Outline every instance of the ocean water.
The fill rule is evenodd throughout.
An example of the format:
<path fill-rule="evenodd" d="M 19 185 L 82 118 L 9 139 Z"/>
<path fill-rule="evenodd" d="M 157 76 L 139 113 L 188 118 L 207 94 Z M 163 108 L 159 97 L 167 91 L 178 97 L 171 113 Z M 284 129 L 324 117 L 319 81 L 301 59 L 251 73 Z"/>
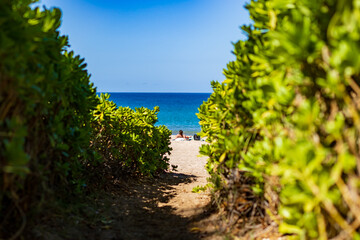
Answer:
<path fill-rule="evenodd" d="M 129 93 L 109 92 L 111 101 L 115 102 L 118 106 L 129 107 L 133 109 L 136 107 L 144 107 L 152 109 L 156 106 L 159 106 L 160 110 L 158 114 L 158 121 L 156 125 L 166 125 L 172 132 L 172 134 L 177 134 L 179 130 L 183 130 L 186 135 L 192 135 L 201 131 L 199 120 L 195 114 L 198 113 L 198 109 L 201 104 L 209 98 L 210 93 Z"/>

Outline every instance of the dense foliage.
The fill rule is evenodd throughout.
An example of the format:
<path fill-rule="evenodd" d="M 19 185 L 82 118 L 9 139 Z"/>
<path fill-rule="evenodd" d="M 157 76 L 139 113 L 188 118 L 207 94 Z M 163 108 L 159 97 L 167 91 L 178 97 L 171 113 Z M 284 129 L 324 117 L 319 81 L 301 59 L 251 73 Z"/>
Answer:
<path fill-rule="evenodd" d="M 67 37 L 59 35 L 59 30 L 61 13 L 59 9 L 43 10 L 30 7 L 32 0 L 2 0 L 0 4 L 0 190 L 0 238 L 17 238 L 23 231 L 27 222 L 35 217 L 46 198 L 55 194 L 59 196 L 68 196 L 74 193 L 80 193 L 93 173 L 88 170 L 96 170 L 101 165 L 106 166 L 117 161 L 121 169 L 135 167 L 137 171 L 147 174 L 153 174 L 167 167 L 167 159 L 162 156 L 169 151 L 169 139 L 170 131 L 163 127 L 155 127 L 157 109 L 151 111 L 142 107 L 135 112 L 126 108 L 115 108 L 114 104 L 108 101 L 104 97 L 98 98 L 95 89 L 89 80 L 89 75 L 85 69 L 84 60 L 67 51 L 68 43 Z M 117 174 L 124 174 L 120 170 Z"/>
<path fill-rule="evenodd" d="M 209 145 L 204 146 L 201 151 L 209 157 L 207 167 L 211 177 L 211 183 L 219 206 L 227 210 L 229 224 L 244 223 L 242 217 L 263 223 L 261 219 L 265 215 L 265 224 L 281 216 L 280 231 L 302 238 L 325 239 L 337 236 L 340 239 L 359 238 L 360 216 L 360 143 L 359 139 L 360 129 L 360 87 L 360 13 L 359 1 L 344 1 L 326 0 L 316 1 L 298 0 L 253 0 L 247 7 L 254 22 L 252 26 L 242 26 L 248 38 L 233 45 L 236 60 L 229 63 L 224 73 L 227 78 L 222 83 L 212 82 L 214 91 L 209 100 L 200 107 L 199 117 L 201 121 L 203 135 L 208 136 Z"/>
<path fill-rule="evenodd" d="M 168 168 L 168 159 L 164 154 L 170 154 L 170 139 L 171 131 L 164 126 L 153 126 L 157 121 L 157 114 L 160 108 L 156 107 L 153 111 L 143 107 L 133 110 L 128 107 L 117 107 L 116 104 L 108 100 L 109 94 L 101 94 L 99 99 L 100 103 L 93 112 L 94 118 L 92 122 L 93 134 L 91 146 L 96 152 L 100 154 L 105 161 L 101 166 L 102 170 L 98 169 L 94 171 L 101 175 L 107 169 L 111 170 L 109 173 L 115 176 L 126 173 L 139 173 L 149 175 L 153 175 L 163 170 Z"/>
<path fill-rule="evenodd" d="M 61 37 L 56 29 L 59 28 L 61 12 L 57 9 L 41 11 L 37 8 L 32 10 L 28 5 L 29 1 L 0 1 L 0 139 L 1 193 L 0 197 L 1 233 L 5 234 L 12 234 L 25 225 L 25 215 L 31 210 L 36 210 L 35 205 L 40 205 L 45 193 L 53 191 L 63 191 L 77 184 L 77 180 L 81 178 L 81 161 L 92 154 L 88 150 L 90 138 L 90 125 L 91 113 L 89 109 L 96 107 L 96 97 L 95 90 L 89 83 L 89 78 L 82 60 L 71 52 L 64 51 L 68 41 L 66 37 Z M 22 221 L 13 221 L 20 218 Z M 0 237 L 10 237 L 5 235 Z"/>

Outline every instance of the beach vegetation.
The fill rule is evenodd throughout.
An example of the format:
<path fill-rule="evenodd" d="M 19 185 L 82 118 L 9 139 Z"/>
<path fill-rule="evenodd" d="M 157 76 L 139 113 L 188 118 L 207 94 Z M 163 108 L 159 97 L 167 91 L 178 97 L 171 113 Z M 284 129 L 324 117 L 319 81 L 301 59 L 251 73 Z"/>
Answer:
<path fill-rule="evenodd" d="M 236 60 L 229 62 L 224 72 L 225 78 L 223 82 L 212 82 L 213 92 L 208 101 L 200 106 L 198 115 L 202 129 L 202 137 L 206 136 L 209 143 L 201 148 L 201 153 L 209 157 L 207 169 L 211 176 L 209 184 L 218 207 L 223 210 L 226 217 L 223 226 L 224 231 L 232 231 L 239 236 L 243 236 L 252 231 L 252 237 L 261 236 L 254 233 L 254 225 L 261 226 L 269 231 L 278 227 L 278 231 L 295 239 L 360 239 L 360 140 L 359 104 L 360 88 L 360 36 L 360 6 L 357 1 L 305 1 L 252 0 L 246 7 L 253 21 L 253 25 L 241 27 L 248 38 L 234 43 L 234 53 Z"/>
<path fill-rule="evenodd" d="M 91 126 L 93 131 L 92 134 L 90 147 L 98 154 L 105 163 L 101 164 L 99 169 L 93 169 L 90 171 L 100 176 L 106 173 L 106 169 L 111 170 L 110 174 L 114 176 L 137 173 L 153 176 L 169 167 L 167 156 L 170 154 L 170 139 L 171 131 L 163 125 L 159 126 L 154 126 L 158 119 L 156 114 L 160 111 L 158 106 L 151 110 L 143 107 L 132 109 L 128 107 L 119 107 L 113 102 L 109 100 L 110 94 L 102 94 L 98 97 L 99 103 L 92 112 L 93 116 Z M 100 165 L 91 165 L 96 168 Z"/>
<path fill-rule="evenodd" d="M 108 96 L 97 96 L 96 89 L 90 81 L 90 76 L 86 69 L 86 64 L 81 57 L 68 50 L 69 46 L 68 37 L 60 35 L 58 29 L 61 23 L 61 12 L 58 8 L 46 9 L 34 8 L 30 6 L 33 0 L 0 0 L 0 213 L 0 239 L 19 239 L 29 222 L 36 220 L 44 205 L 57 198 L 71 198 L 89 191 L 94 176 L 101 180 L 107 177 L 98 169 L 110 168 L 114 178 L 119 178 L 126 173 L 152 176 L 168 167 L 165 153 L 169 152 L 169 136 L 171 132 L 164 126 L 154 127 L 159 109 L 150 110 L 141 107 L 134 111 L 128 108 L 118 107 L 108 100 Z"/>

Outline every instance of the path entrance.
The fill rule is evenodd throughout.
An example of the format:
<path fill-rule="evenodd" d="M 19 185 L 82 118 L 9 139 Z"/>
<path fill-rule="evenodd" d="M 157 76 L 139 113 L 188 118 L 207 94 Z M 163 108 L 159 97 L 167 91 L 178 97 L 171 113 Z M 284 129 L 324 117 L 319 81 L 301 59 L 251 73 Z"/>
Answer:
<path fill-rule="evenodd" d="M 221 239 L 216 233 L 208 208 L 211 199 L 207 193 L 195 193 L 191 190 L 197 186 L 202 186 L 206 184 L 208 175 L 204 167 L 206 163 L 206 157 L 198 157 L 200 145 L 205 143 L 198 141 L 190 141 L 178 142 L 172 141 L 172 153 L 170 157 L 170 164 L 176 166 L 176 170 L 165 173 L 154 179 L 136 181 L 132 180 L 116 182 L 107 189 L 104 194 L 95 199 L 91 199 L 80 209 L 80 213 L 72 215 L 73 211 L 66 218 L 51 218 L 45 226 L 36 226 L 34 231 L 38 239 L 80 239 L 93 240 L 97 239 L 110 240 L 121 239 L 130 240 L 167 239 L 176 240 L 180 239 L 193 240 L 204 239 L 208 240 Z"/>

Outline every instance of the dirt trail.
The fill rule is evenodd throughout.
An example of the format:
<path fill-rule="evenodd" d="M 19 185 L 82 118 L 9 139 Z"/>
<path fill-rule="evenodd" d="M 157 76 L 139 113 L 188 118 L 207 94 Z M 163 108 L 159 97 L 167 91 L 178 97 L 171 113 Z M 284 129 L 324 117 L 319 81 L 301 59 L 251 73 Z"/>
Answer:
<path fill-rule="evenodd" d="M 86 203 L 85 207 L 81 207 L 80 212 L 76 214 L 72 212 L 65 218 L 54 218 L 44 219 L 45 225 L 38 225 L 33 232 L 37 239 L 102 239 L 106 240 L 119 239 L 132 239 L 136 240 L 149 239 L 208 239 L 223 239 L 216 234 L 212 218 L 207 207 L 210 201 L 208 193 L 193 193 L 192 188 L 206 184 L 207 173 L 205 169 L 206 158 L 198 157 L 200 145 L 205 143 L 198 141 L 188 141 L 180 142 L 172 141 L 172 153 L 170 157 L 170 165 L 177 165 L 177 171 L 173 170 L 156 178 L 134 182 L 133 180 L 115 182 L 103 195 L 91 200 L 91 203 Z"/>

